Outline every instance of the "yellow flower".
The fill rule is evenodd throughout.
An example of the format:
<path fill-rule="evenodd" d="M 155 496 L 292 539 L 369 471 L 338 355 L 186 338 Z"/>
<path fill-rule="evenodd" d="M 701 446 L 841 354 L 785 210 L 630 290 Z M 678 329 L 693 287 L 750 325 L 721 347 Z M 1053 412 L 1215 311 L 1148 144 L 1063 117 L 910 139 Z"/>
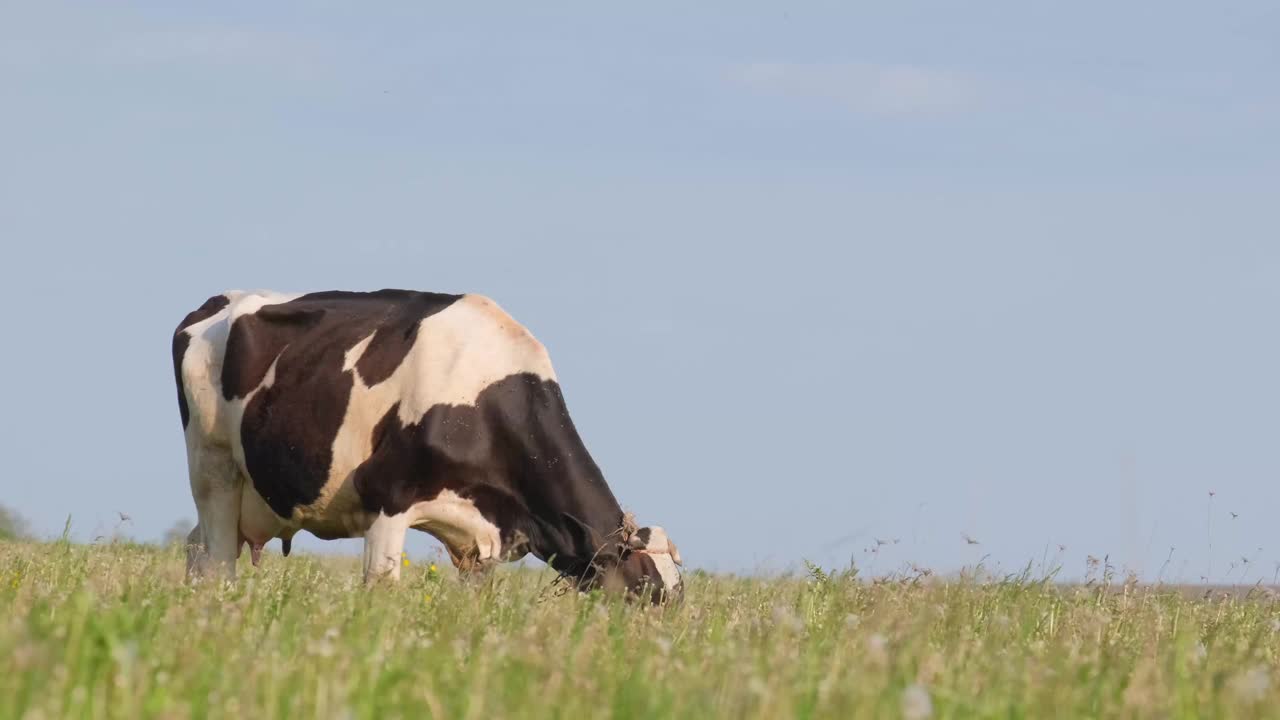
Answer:
<path fill-rule="evenodd" d="M 431 563 L 428 568 L 429 572 L 429 573 L 434 574 L 438 571 L 438 569 L 435 563 Z"/>
<path fill-rule="evenodd" d="M 424 603 L 430 603 L 433 597 L 429 594 L 425 594 L 424 597 Z"/>

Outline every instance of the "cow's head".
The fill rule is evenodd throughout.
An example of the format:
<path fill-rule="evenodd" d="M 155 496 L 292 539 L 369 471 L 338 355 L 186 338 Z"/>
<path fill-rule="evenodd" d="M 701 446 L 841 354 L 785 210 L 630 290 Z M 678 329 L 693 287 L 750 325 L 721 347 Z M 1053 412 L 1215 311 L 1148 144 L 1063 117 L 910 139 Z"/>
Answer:
<path fill-rule="evenodd" d="M 679 570 L 681 563 L 678 551 L 661 526 L 639 528 L 630 514 L 626 513 L 620 526 L 604 536 L 570 514 L 564 514 L 566 525 L 575 536 L 575 547 L 593 550 L 589 559 L 576 561 L 571 555 L 563 564 L 552 563 L 567 577 L 577 577 L 580 591 L 600 586 L 611 592 L 624 592 L 634 598 L 655 603 L 678 601 L 683 597 L 683 585 Z"/>
<path fill-rule="evenodd" d="M 683 597 L 683 583 L 679 569 L 682 563 L 676 546 L 661 527 L 654 526 L 635 529 L 627 534 L 620 553 L 620 561 L 613 571 L 611 580 L 620 584 L 636 597 L 649 600 L 656 604 L 664 602 L 679 602 Z"/>

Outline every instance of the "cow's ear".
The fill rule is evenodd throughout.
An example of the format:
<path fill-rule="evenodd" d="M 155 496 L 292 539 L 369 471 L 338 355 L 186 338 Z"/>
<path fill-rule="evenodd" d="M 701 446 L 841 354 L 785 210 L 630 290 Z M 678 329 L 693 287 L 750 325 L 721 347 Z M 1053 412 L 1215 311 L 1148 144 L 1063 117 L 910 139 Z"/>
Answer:
<path fill-rule="evenodd" d="M 605 542 L 596 531 L 575 516 L 569 513 L 561 513 L 565 526 L 573 541 L 576 548 L 586 553 L 586 559 L 599 560 L 603 558 L 611 558 L 616 559 L 617 555 L 616 551 L 612 545 Z"/>

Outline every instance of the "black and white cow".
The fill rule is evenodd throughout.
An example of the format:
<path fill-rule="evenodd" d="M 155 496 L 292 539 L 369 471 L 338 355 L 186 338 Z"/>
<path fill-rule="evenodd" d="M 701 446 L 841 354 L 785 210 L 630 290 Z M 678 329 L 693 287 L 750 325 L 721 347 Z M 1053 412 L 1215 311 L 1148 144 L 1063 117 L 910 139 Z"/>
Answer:
<path fill-rule="evenodd" d="M 494 302 L 482 296 L 386 290 L 375 292 L 324 292 L 301 295 L 235 291 L 212 297 L 183 320 L 173 336 L 173 358 L 192 489 L 199 520 L 189 539 L 188 574 L 222 573 L 234 578 L 236 560 L 246 542 L 256 563 L 264 543 L 279 536 L 287 556 L 291 537 L 301 529 L 323 538 L 364 537 L 364 578 L 398 577 L 406 530 L 416 528 L 439 538 L 460 570 L 468 573 L 532 554 L 585 587 L 649 588 L 654 602 L 682 594 L 678 552 L 660 527 L 639 528 L 625 515 L 573 426 L 545 347 Z"/>

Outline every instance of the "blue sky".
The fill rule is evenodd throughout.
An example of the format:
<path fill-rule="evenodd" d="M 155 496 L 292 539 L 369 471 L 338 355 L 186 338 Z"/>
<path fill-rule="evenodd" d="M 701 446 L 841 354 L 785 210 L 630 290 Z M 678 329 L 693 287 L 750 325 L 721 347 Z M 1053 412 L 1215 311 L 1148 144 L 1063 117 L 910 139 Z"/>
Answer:
<path fill-rule="evenodd" d="M 210 294 L 229 288 L 315 289 L 400 287 L 490 294 L 548 344 L 579 428 L 624 505 L 669 530 L 689 564 L 721 571 L 795 567 L 802 558 L 887 572 L 909 561 L 947 571 L 981 559 L 1010 569 L 1049 554 L 1078 576 L 1090 554 L 1153 577 L 1251 581 L 1280 569 L 1280 540 L 1267 517 L 1280 499 L 1280 349 L 1275 320 L 1280 301 L 1279 8 L 1271 3 L 957 3 L 649 4 L 628 12 L 587 3 L 474 11 L 444 4 L 225 3 L 213 8 L 27 1 L 0 8 L 0 222 L 6 390 L 0 499 L 52 535 L 70 514 L 78 538 L 112 532 L 124 510 L 127 534 L 156 538 L 178 518 L 193 517 L 167 347 L 174 324 Z"/>

